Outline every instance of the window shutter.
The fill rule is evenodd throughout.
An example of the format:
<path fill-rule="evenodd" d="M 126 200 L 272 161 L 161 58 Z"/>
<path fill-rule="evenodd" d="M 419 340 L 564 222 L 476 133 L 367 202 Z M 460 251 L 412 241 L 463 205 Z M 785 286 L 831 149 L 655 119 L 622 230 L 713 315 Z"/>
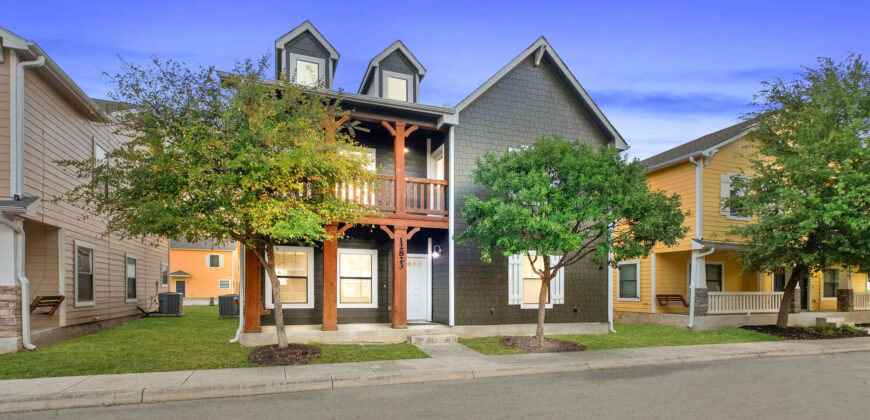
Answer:
<path fill-rule="evenodd" d="M 508 271 L 508 304 L 514 304 L 518 305 L 522 303 L 522 288 L 521 290 L 522 280 L 523 255 L 511 255 L 508 259 L 509 264 Z"/>
<path fill-rule="evenodd" d="M 731 185 L 732 181 L 730 176 L 727 174 L 722 174 L 721 177 L 720 187 L 721 185 L 720 198 L 721 200 L 725 200 L 726 198 L 730 197 L 731 189 Z M 720 206 L 720 213 L 727 216 L 731 214 L 727 206 L 723 202 Z"/>
<path fill-rule="evenodd" d="M 550 287 L 551 302 L 554 304 L 564 304 L 564 266 L 558 270 L 558 271 L 555 277 L 551 280 Z M 562 256 L 555 255 L 550 257 L 550 262 L 551 266 L 555 266 L 561 260 Z"/>

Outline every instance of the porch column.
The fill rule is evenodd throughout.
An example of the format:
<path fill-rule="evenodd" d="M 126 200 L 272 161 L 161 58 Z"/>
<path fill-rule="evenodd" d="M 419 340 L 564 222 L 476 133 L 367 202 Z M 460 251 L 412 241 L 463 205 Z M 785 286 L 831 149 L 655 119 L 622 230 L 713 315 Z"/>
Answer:
<path fill-rule="evenodd" d="M 337 329 L 337 239 L 328 239 L 324 241 L 323 250 L 323 287 L 322 330 L 327 331 L 333 331 Z M 327 234 L 334 237 L 337 233 L 337 227 L 335 224 L 326 226 Z"/>
<path fill-rule="evenodd" d="M 244 325 L 243 332 L 248 333 L 257 333 L 261 332 L 260 320 L 262 304 L 261 303 L 261 266 L 259 261 L 254 252 L 249 249 L 245 249 L 244 260 L 244 274 L 245 278 L 244 285 L 245 290 L 244 297 Z"/>
<path fill-rule="evenodd" d="M 407 274 L 406 263 L 408 227 L 403 227 L 395 226 L 393 233 L 393 282 L 392 305 L 392 328 L 400 329 L 407 328 L 407 290 L 406 286 Z"/>
<path fill-rule="evenodd" d="M 706 281 L 706 260 L 704 254 L 699 251 L 693 251 L 690 265 L 691 269 L 691 273 L 690 280 L 692 285 L 694 285 L 694 295 L 689 297 L 694 300 L 692 309 L 695 316 L 703 316 L 707 315 L 708 307 L 708 291 Z"/>
<path fill-rule="evenodd" d="M 854 291 L 852 287 L 851 275 L 852 271 L 851 267 L 846 267 L 846 273 L 838 278 L 837 303 L 837 312 L 852 312 L 854 309 Z"/>

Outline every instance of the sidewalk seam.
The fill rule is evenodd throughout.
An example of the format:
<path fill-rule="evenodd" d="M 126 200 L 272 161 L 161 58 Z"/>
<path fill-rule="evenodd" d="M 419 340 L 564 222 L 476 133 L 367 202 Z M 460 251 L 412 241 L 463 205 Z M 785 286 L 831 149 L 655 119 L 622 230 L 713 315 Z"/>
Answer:
<path fill-rule="evenodd" d="M 93 377 L 93 375 L 89 376 L 87 376 L 82 379 L 81 380 L 70 385 L 57 392 L 59 394 Z"/>
<path fill-rule="evenodd" d="M 191 378 L 194 373 L 198 371 L 199 370 L 193 370 L 184 380 L 179 386 L 182 386 L 187 383 L 187 381 Z"/>

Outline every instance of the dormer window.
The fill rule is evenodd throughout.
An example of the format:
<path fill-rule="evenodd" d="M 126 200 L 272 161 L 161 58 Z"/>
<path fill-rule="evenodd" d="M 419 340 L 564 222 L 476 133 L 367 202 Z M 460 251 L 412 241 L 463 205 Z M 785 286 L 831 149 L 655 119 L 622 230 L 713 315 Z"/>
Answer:
<path fill-rule="evenodd" d="M 389 99 L 404 101 L 408 101 L 408 80 L 407 76 L 403 77 L 396 75 L 386 75 L 385 89 L 386 88 L 385 96 Z"/>
<path fill-rule="evenodd" d="M 320 67 L 318 63 L 301 59 L 296 60 L 295 82 L 300 85 L 311 87 L 317 87 L 319 84 Z"/>

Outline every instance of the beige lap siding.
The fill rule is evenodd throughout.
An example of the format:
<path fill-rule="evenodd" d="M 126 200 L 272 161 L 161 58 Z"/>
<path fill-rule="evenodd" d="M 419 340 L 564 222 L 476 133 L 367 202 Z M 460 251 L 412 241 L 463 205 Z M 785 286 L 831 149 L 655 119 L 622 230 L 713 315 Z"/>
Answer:
<path fill-rule="evenodd" d="M 10 139 L 10 98 L 9 85 L 10 81 L 9 70 L 9 53 L 7 49 L 3 49 L 0 52 L 3 56 L 2 63 L 0 63 L 0 169 L 5 169 L 0 171 L 0 197 L 9 197 L 9 181 L 10 173 L 8 167 L 10 160 L 10 147 L 9 143 Z"/>
<path fill-rule="evenodd" d="M 137 304 L 147 309 L 149 300 L 157 293 L 160 278 L 161 262 L 168 262 L 168 244 L 163 243 L 157 248 L 153 248 L 139 240 L 122 240 L 100 237 L 105 227 L 103 220 L 97 216 L 82 221 L 83 210 L 65 203 L 50 203 L 51 198 L 64 193 L 78 183 L 71 170 L 59 167 L 55 162 L 64 159 L 86 159 L 92 157 L 94 141 L 108 151 L 123 141 L 121 137 L 114 135 L 109 127 L 89 121 L 56 90 L 33 70 L 28 70 L 26 82 L 25 133 L 25 193 L 41 197 L 42 201 L 33 220 L 64 229 L 65 239 L 65 272 L 67 325 L 72 325 L 139 314 Z M 77 239 L 94 244 L 94 292 L 95 302 L 93 306 L 75 307 L 74 243 Z M 125 256 L 128 252 L 139 257 L 137 268 L 137 303 L 127 303 L 125 297 L 126 285 Z M 8 177 L 8 166 L 0 174 Z M 8 82 L 8 78 L 0 76 L 0 81 Z"/>

